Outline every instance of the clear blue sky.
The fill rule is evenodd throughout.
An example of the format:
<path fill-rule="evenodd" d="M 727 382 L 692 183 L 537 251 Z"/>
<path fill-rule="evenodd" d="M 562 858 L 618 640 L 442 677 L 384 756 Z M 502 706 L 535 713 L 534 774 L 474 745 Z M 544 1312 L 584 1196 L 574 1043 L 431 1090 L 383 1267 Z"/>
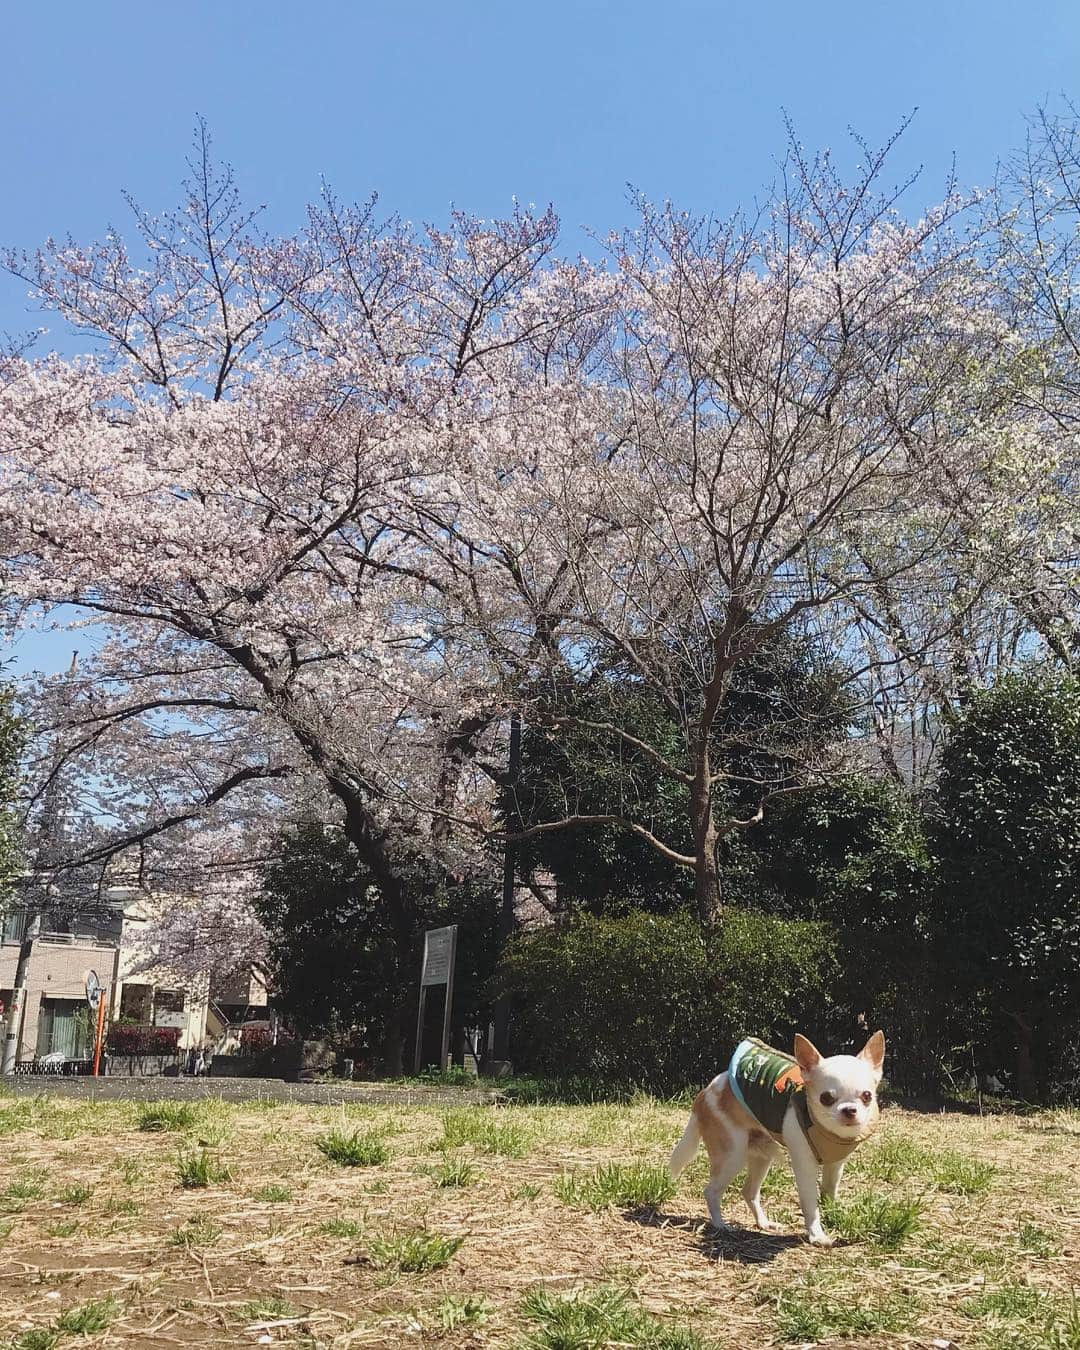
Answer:
<path fill-rule="evenodd" d="M 1080 0 L 911 0 L 905 5 L 849 0 L 548 0 L 547 4 L 489 0 L 336 0 L 217 0 L 168 5 L 60 2 L 6 6 L 0 110 L 0 242 L 31 248 L 50 233 L 92 238 L 110 223 L 126 227 L 125 188 L 151 210 L 173 204 L 197 113 L 209 120 L 218 154 L 231 162 L 249 199 L 267 204 L 272 227 L 292 228 L 324 176 L 346 198 L 379 190 L 384 207 L 416 220 L 440 220 L 451 202 L 484 217 L 504 212 L 514 197 L 559 209 L 570 248 L 584 246 L 580 225 L 602 230 L 630 221 L 626 184 L 690 208 L 724 214 L 768 182 L 784 143 L 782 109 L 789 111 L 806 146 L 842 148 L 849 125 L 880 141 L 915 107 L 920 109 L 895 158 L 896 174 L 924 164 L 923 197 L 933 199 L 955 155 L 961 183 L 987 183 L 998 158 L 1023 141 L 1023 117 L 1044 99 L 1080 95 Z M 42 321 L 26 311 L 22 285 L 0 277 L 0 332 L 22 333 Z M 17 668 L 65 664 L 73 642 L 31 637 L 13 653 Z"/>

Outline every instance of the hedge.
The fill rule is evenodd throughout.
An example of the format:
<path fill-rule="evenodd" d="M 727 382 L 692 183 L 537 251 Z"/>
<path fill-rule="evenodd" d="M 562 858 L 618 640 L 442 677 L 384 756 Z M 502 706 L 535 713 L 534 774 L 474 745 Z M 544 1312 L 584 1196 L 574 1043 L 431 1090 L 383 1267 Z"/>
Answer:
<path fill-rule="evenodd" d="M 581 915 L 565 923 L 513 939 L 500 967 L 499 984 L 513 1001 L 515 1070 L 554 1078 L 585 1077 L 602 1083 L 633 1084 L 651 1092 L 670 1093 L 704 1083 L 725 1067 L 734 1045 L 748 1034 L 788 1047 L 797 1029 L 829 1046 L 834 1033 L 832 994 L 839 975 L 833 933 L 825 924 L 781 919 L 746 910 L 729 910 L 707 943 L 699 923 L 687 913 L 664 917 L 638 911 L 616 918 Z"/>

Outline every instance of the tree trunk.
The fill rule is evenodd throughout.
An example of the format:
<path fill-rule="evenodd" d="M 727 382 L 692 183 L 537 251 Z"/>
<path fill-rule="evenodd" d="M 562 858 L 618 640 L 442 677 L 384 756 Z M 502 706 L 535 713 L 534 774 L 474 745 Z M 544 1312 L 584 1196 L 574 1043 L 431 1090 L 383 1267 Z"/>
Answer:
<path fill-rule="evenodd" d="M 709 760 L 705 755 L 703 765 L 696 776 L 691 791 L 691 802 L 695 858 L 695 902 L 699 920 L 705 928 L 715 927 L 719 922 L 722 908 L 717 853 L 719 836 L 714 819 Z"/>
<path fill-rule="evenodd" d="M 1016 1029 L 1017 1039 L 1015 1061 L 1016 1094 L 1024 1101 L 1032 1102 L 1038 1099 L 1038 1081 L 1034 1052 L 1035 1037 L 1033 1027 L 1026 1017 L 1009 1009 L 1008 1014 Z"/>

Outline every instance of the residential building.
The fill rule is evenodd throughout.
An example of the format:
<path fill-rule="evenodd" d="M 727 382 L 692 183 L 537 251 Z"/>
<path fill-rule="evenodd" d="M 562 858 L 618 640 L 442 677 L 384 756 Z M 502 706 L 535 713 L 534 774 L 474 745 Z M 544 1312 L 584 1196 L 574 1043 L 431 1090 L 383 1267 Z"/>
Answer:
<path fill-rule="evenodd" d="M 147 1027 L 176 1028 L 180 1033 L 178 1049 L 223 1049 L 236 1040 L 235 1025 L 266 1009 L 268 998 L 265 977 L 257 970 L 212 989 L 206 979 L 192 982 L 164 969 L 141 969 L 144 953 L 137 936 L 153 916 L 154 900 L 132 893 L 116 892 L 109 907 L 81 914 L 48 915 L 35 922 L 28 970 L 26 1003 L 17 1060 L 25 1064 L 55 1053 L 74 1059 L 88 1057 L 94 1033 L 86 996 L 86 979 L 92 970 L 105 990 L 110 1021 L 121 1019 Z M 10 1007 L 19 955 L 28 922 L 27 913 L 15 911 L 4 918 L 0 932 L 0 1027 Z"/>

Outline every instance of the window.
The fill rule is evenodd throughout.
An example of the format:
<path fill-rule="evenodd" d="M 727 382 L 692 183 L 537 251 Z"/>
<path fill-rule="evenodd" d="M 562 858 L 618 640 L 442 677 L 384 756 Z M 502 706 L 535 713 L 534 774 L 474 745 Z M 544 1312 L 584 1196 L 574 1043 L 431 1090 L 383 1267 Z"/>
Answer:
<path fill-rule="evenodd" d="M 90 1017 L 88 1006 L 83 1000 L 43 998 L 38 1023 L 37 1054 L 39 1058 L 47 1054 L 60 1053 L 74 1059 L 86 1057 L 91 1040 Z"/>

